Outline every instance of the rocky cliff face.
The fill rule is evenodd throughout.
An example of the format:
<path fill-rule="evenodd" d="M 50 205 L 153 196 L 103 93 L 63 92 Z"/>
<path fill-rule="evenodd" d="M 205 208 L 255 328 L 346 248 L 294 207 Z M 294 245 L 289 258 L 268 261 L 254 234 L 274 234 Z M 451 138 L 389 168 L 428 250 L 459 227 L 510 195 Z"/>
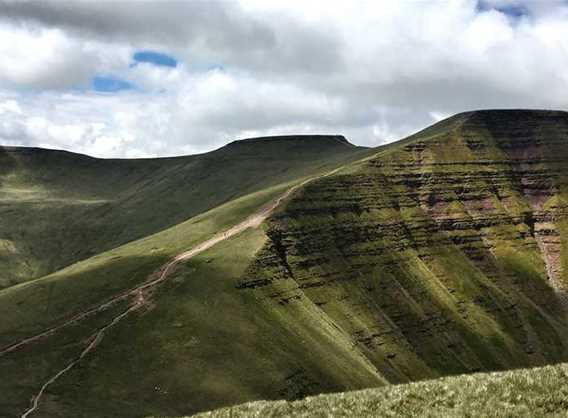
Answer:
<path fill-rule="evenodd" d="M 390 383 L 448 374 L 519 367 L 550 363 L 568 359 L 568 298 L 567 259 L 568 221 L 568 116 L 567 112 L 515 111 L 483 111 L 460 114 L 423 131 L 331 177 L 312 182 L 269 222 L 269 240 L 237 287 L 252 294 L 288 321 L 301 320 L 299 306 L 315 310 L 361 355 Z"/>

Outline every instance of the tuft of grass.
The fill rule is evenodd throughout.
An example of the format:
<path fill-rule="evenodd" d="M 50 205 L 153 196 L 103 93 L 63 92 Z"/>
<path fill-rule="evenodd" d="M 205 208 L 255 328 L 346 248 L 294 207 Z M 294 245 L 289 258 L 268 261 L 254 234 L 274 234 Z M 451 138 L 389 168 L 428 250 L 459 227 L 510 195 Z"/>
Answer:
<path fill-rule="evenodd" d="M 495 373 L 482 373 L 458 376 L 407 384 L 389 386 L 382 388 L 316 396 L 293 402 L 280 401 L 268 402 L 264 401 L 250 403 L 195 415 L 194 418 L 279 418 L 358 417 L 362 418 L 381 417 L 497 417 L 564 417 L 568 408 L 568 367 L 565 363 L 552 366 Z"/>

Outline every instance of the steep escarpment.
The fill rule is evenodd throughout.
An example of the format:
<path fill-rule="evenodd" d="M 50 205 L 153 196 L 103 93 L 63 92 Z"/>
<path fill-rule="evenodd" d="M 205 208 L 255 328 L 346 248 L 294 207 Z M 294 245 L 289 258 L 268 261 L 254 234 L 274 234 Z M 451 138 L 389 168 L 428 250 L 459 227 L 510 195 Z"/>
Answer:
<path fill-rule="evenodd" d="M 459 114 L 400 142 L 367 153 L 351 155 L 328 161 L 311 183 L 299 179 L 234 200 L 163 231 L 83 261 L 45 277 L 0 291 L 0 340 L 6 345 L 37 333 L 144 280 L 169 259 L 239 223 L 295 184 L 303 184 L 266 223 L 222 242 L 184 263 L 146 299 L 143 307 L 109 330 L 103 341 L 45 393 L 39 411 L 46 416 L 178 416 L 258 399 L 296 399 L 313 394 L 373 387 L 452 374 L 540 365 L 568 360 L 566 307 L 567 159 L 568 116 L 561 112 L 517 111 L 486 111 Z M 6 377 L 0 383 L 1 411 L 22 412 L 43 383 L 81 351 L 95 328 L 115 313 L 103 311 L 86 321 L 0 357 L 0 368 Z M 228 166 L 231 155 L 242 155 L 241 168 L 251 167 L 256 148 L 264 139 L 232 143 L 219 167 Z M 287 179 L 307 168 L 305 159 L 319 154 L 317 148 L 296 158 L 303 163 L 281 172 Z M 227 175 L 222 187 L 237 183 L 239 178 Z M 156 191 L 170 183 L 164 180 L 148 187 Z M 285 146 L 295 146 L 296 139 L 284 138 Z M 131 203 L 149 195 L 133 193 Z M 140 220 L 154 213 L 149 210 L 136 216 Z M 348 149 L 340 138 L 329 141 Z M 271 166 L 269 158 L 260 165 Z"/>
<path fill-rule="evenodd" d="M 562 112 L 512 111 L 483 111 L 460 114 L 392 146 L 334 176 L 309 184 L 271 221 L 268 232 L 270 239 L 238 286 L 242 292 L 251 292 L 266 306 L 277 307 L 281 316 L 292 320 L 298 305 L 313 305 L 334 324 L 389 382 L 400 382 L 442 375 L 544 364 L 567 359 L 567 258 L 568 114 Z"/>

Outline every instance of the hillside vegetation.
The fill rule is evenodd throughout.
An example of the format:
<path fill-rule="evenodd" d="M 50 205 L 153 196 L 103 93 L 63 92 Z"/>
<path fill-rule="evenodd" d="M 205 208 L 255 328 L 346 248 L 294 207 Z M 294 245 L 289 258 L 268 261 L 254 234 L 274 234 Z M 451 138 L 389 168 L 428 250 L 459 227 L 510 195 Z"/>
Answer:
<path fill-rule="evenodd" d="M 171 395 L 180 398 L 193 389 L 193 377 L 180 366 L 184 358 L 193 369 L 202 369 L 203 363 L 197 363 L 187 356 L 189 346 L 208 357 L 210 345 L 190 343 L 186 340 L 198 341 L 194 327 L 199 327 L 198 335 L 215 334 L 203 326 L 216 317 L 225 328 L 221 332 L 237 332 L 239 327 L 225 319 L 231 312 L 229 308 L 203 316 L 203 308 L 225 288 L 234 289 L 233 281 L 248 264 L 254 253 L 265 240 L 261 229 L 234 240 L 197 258 L 193 263 L 205 265 L 199 277 L 191 268 L 178 273 L 192 276 L 188 287 L 179 288 L 184 278 L 173 278 L 171 286 L 164 286 L 164 303 L 148 304 L 147 309 L 132 316 L 129 323 L 109 334 L 97 348 L 97 356 L 86 358 L 81 367 L 50 388 L 39 412 L 51 416 L 114 416 L 143 414 L 148 410 L 158 412 L 171 402 L 171 398 L 156 399 L 146 395 L 154 394 L 156 385 L 166 379 L 172 387 Z M 236 142 L 237 149 L 252 158 L 252 148 L 268 146 L 272 150 L 259 165 L 270 164 L 272 160 L 280 160 L 276 165 L 282 169 L 282 183 L 266 187 L 277 180 L 261 177 L 255 171 L 255 188 L 259 190 L 228 202 L 155 234 L 98 254 L 44 277 L 4 289 L 0 295 L 0 348 L 55 326 L 75 315 L 145 281 L 147 277 L 169 259 L 241 221 L 309 174 L 324 173 L 361 155 L 368 154 L 368 150 L 354 147 L 335 137 L 285 138 L 267 139 Z M 0 382 L 0 416 L 15 416 L 26 409 L 30 399 L 44 382 L 76 358 L 94 332 L 126 308 L 127 301 L 28 346 L 0 357 L 0 365 L 4 378 Z M 244 156 L 240 168 L 247 171 L 254 167 Z M 186 402 L 173 401 L 172 411 L 177 412 Z M 105 402 L 110 396 L 122 400 L 116 405 Z M 168 346 L 174 348 L 170 356 L 163 344 L 164 339 L 169 339 Z M 88 388 L 94 391 L 91 397 L 85 397 L 82 391 Z M 212 398 L 206 401 L 213 407 L 219 402 Z M 239 309 L 247 309 L 239 299 L 236 303 Z M 131 380 L 134 369 L 137 375 L 146 377 Z M 236 182 L 235 176 L 218 181 Z M 286 149 L 293 158 L 286 163 Z M 84 402 L 92 397 L 92 409 Z M 174 318 L 164 325 L 164 316 Z M 163 296 L 161 291 L 153 297 L 157 300 Z M 224 348 L 214 339 L 213 346 Z M 164 359 L 169 359 L 167 368 L 163 366 Z M 124 350 L 132 350 L 132 355 L 126 355 Z M 151 333 L 159 340 L 152 341 Z M 129 410 L 134 403 L 139 406 Z"/>
<path fill-rule="evenodd" d="M 518 111 L 482 111 L 457 115 L 335 175 L 307 185 L 271 222 L 267 232 L 270 238 L 239 285 L 243 292 L 255 294 L 263 305 L 274 307 L 286 321 L 298 320 L 298 309 L 315 309 L 342 332 L 387 381 L 395 383 L 452 374 L 533 366 L 567 360 L 567 249 L 565 242 L 567 227 L 568 143 L 568 114 L 561 112 Z M 314 381 L 312 391 L 318 383 L 307 371 L 305 381 Z"/>
<path fill-rule="evenodd" d="M 196 156 L 136 160 L 98 159 L 67 152 L 28 148 L 0 148 L 0 288 L 5 287 L 48 274 L 75 262 L 170 227 L 224 203 L 247 194 L 319 172 L 329 166 L 366 151 L 351 145 L 341 136 L 298 136 L 294 137 L 259 138 L 236 141 L 216 151 Z"/>
<path fill-rule="evenodd" d="M 450 418 L 467 417 L 524 417 L 528 418 L 545 417 L 565 417 L 568 406 L 568 365 L 563 364 L 552 366 L 495 373 L 482 373 L 452 377 L 414 383 L 388 386 L 383 388 L 316 396 L 293 402 L 281 401 L 261 401 L 195 415 L 194 418 L 293 418 L 353 417 L 364 418 L 387 417 L 446 417 Z"/>
<path fill-rule="evenodd" d="M 456 115 L 402 141 L 370 151 L 354 149 L 333 139 L 347 154 L 315 152 L 319 166 L 298 164 L 277 182 L 254 186 L 254 190 L 153 234 L 105 251 L 41 278 L 0 290 L 0 344 L 4 345 L 47 328 L 142 281 L 168 259 L 239 222 L 301 179 L 306 172 L 322 174 L 340 166 L 332 175 L 319 177 L 299 188 L 260 228 L 250 229 L 207 250 L 178 267 L 168 280 L 151 294 L 144 306 L 112 329 L 91 353 L 46 391 L 37 416 L 179 416 L 255 400 L 298 399 L 315 394 L 356 390 L 459 374 L 537 366 L 568 361 L 568 309 L 567 254 L 568 114 L 563 112 L 527 111 L 480 111 Z M 0 357 L 0 368 L 6 377 L 0 383 L 0 408 L 8 417 L 22 411 L 41 384 L 81 352 L 89 335 L 127 306 L 127 301 L 38 342 Z M 248 142 L 252 154 L 261 142 Z"/>

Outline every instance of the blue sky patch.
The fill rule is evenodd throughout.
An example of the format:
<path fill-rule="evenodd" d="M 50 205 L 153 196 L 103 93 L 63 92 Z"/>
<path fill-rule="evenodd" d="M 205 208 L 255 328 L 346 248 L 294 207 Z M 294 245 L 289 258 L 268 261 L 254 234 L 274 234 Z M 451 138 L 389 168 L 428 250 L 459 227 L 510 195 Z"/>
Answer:
<path fill-rule="evenodd" d="M 511 3 L 507 5 L 500 6 L 492 5 L 491 2 L 480 0 L 477 3 L 477 11 L 482 12 L 491 10 L 495 10 L 500 12 L 512 18 L 517 19 L 527 16 L 530 14 L 526 7 L 523 6 L 520 2 L 516 3 Z"/>
<path fill-rule="evenodd" d="M 153 51 L 139 51 L 133 54 L 133 59 L 134 61 L 133 65 L 136 65 L 138 63 L 149 63 L 160 66 L 175 67 L 177 66 L 177 60 L 171 56 L 166 54 Z"/>
<path fill-rule="evenodd" d="M 91 85 L 94 90 L 100 92 L 116 92 L 122 90 L 126 90 L 134 88 L 133 84 L 121 79 L 110 76 L 95 76 L 92 80 Z"/>
<path fill-rule="evenodd" d="M 223 72 L 225 71 L 225 67 L 222 65 L 217 64 L 215 65 L 210 65 L 207 69 L 207 71 L 219 71 Z"/>

